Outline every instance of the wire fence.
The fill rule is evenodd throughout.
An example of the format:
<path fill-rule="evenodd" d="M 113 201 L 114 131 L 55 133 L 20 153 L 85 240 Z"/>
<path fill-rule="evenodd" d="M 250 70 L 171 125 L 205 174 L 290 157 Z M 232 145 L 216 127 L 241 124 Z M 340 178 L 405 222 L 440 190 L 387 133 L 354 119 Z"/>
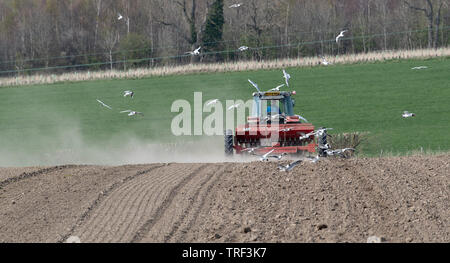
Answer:
<path fill-rule="evenodd" d="M 28 62 L 44 61 L 48 61 L 60 59 L 64 59 L 82 57 L 87 57 L 106 56 L 118 54 L 124 54 L 136 52 L 148 51 L 165 50 L 169 50 L 175 48 L 189 48 L 193 45 L 189 44 L 181 44 L 177 45 L 170 45 L 154 46 L 145 48 L 125 50 L 121 50 L 110 52 L 105 52 L 90 53 L 80 54 L 61 56 L 43 57 L 39 58 L 34 58 L 18 60 L 14 60 L 0 61 L 0 65 L 3 64 L 18 64 Z M 298 36 L 301 34 L 307 35 L 316 33 L 325 34 L 334 34 L 334 31 L 303 31 L 301 32 L 291 33 L 287 35 L 289 37 Z M 234 43 L 242 41 L 240 40 L 224 40 L 220 41 L 214 41 L 202 43 L 203 46 L 208 46 L 217 44 L 230 43 Z"/>
<path fill-rule="evenodd" d="M 126 69 L 149 66 L 149 67 L 161 65 L 163 60 L 167 64 L 175 65 L 191 64 L 190 54 L 184 54 L 161 56 L 134 58 L 127 59 L 125 54 L 141 51 L 147 51 L 151 48 L 143 49 L 125 50 L 87 54 L 81 54 L 66 56 L 5 61 L 0 62 L 0 64 L 15 64 L 15 69 L 0 70 L 0 75 L 11 76 L 18 74 L 42 71 L 59 73 L 74 70 L 85 70 Z M 290 57 L 294 56 L 298 57 L 302 56 L 304 49 L 316 45 L 321 46 L 313 53 L 316 55 L 337 55 L 359 51 L 348 47 L 354 46 L 356 41 L 374 39 L 382 37 L 386 37 L 427 32 L 428 29 L 417 29 L 405 31 L 380 33 L 375 34 L 344 37 L 340 39 L 338 44 L 335 38 L 323 40 L 305 41 L 300 41 L 291 43 L 272 45 L 250 46 L 247 50 L 242 51 L 235 47 L 217 51 L 211 51 L 201 52 L 200 56 L 200 61 L 213 62 L 218 58 L 222 61 L 236 61 L 255 58 L 255 53 L 257 59 L 274 59 Z M 47 63 L 51 60 L 81 57 L 98 56 L 111 56 L 110 59 L 98 62 L 74 64 L 55 65 L 51 66 L 47 65 L 43 67 L 24 67 L 20 68 L 17 64 L 23 64 L 27 62 L 33 62 L 46 61 Z M 205 45 L 219 43 L 233 43 L 238 40 L 225 40 L 221 41 L 204 43 Z M 261 52 L 266 52 L 270 50 L 276 51 L 272 54 L 258 54 Z M 287 49 L 294 49 L 283 54 L 279 51 Z M 450 26 L 441 28 L 442 31 L 448 31 Z M 319 52 L 324 49 L 324 45 L 327 45 L 326 50 L 330 52 Z M 111 59 L 113 54 L 123 55 Z M 155 47 L 167 49 L 171 47 L 168 46 L 164 47 Z"/>

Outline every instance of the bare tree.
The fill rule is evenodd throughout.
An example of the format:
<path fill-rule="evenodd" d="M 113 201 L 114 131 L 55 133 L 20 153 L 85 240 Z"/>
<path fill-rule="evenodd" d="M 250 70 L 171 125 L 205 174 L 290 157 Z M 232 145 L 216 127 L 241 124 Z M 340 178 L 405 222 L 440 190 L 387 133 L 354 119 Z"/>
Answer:
<path fill-rule="evenodd" d="M 170 20 L 168 19 L 164 19 L 156 18 L 156 21 L 160 24 L 164 26 L 168 26 L 173 28 L 180 34 L 182 38 L 190 44 L 192 50 L 198 47 L 201 39 L 201 35 L 203 30 L 203 27 L 206 21 L 206 15 L 208 12 L 209 1 L 199 2 L 205 4 L 203 9 L 200 13 L 199 7 L 199 3 L 197 0 L 191 0 L 188 3 L 187 0 L 175 1 L 176 4 L 181 10 L 184 21 L 187 22 L 188 27 L 186 31 L 181 24 L 179 25 L 180 22 L 175 20 L 177 18 L 172 16 Z M 197 57 L 191 57 L 191 62 L 195 61 Z"/>
<path fill-rule="evenodd" d="M 436 48 L 438 44 L 439 27 L 441 16 L 441 10 L 445 0 L 438 0 L 434 1 L 430 0 L 422 0 L 425 2 L 424 5 L 419 6 L 411 4 L 410 2 L 405 0 L 404 2 L 409 8 L 414 10 L 423 12 L 428 20 L 428 48 L 432 47 Z M 435 19 L 436 14 L 435 9 L 436 6 L 440 6 L 438 8 L 436 20 Z M 436 31 L 434 35 L 434 23 L 436 23 Z"/>
<path fill-rule="evenodd" d="M 439 6 L 436 17 L 435 21 L 436 31 L 435 29 L 434 44 L 434 48 L 437 48 L 439 40 L 439 30 L 441 22 L 441 15 L 442 7 L 445 5 L 443 4 L 448 5 L 448 2 L 445 0 L 441 0 L 439 4 Z"/>
<path fill-rule="evenodd" d="M 246 2 L 250 5 L 250 11 L 248 15 L 248 20 L 249 20 L 246 24 L 250 31 L 254 37 L 256 47 L 261 47 L 263 43 L 263 33 L 271 30 L 276 24 L 274 18 L 276 12 L 276 8 L 271 0 L 264 3 L 260 3 L 262 1 L 252 0 L 250 2 Z M 263 53 L 261 48 L 254 52 L 255 59 L 260 60 L 263 58 Z"/>
<path fill-rule="evenodd" d="M 152 50 L 141 53 L 143 58 L 151 58 L 148 65 L 194 62 L 205 57 L 193 56 L 189 59 L 178 55 L 205 45 L 203 39 L 206 18 L 213 0 L 69 0 L 64 1 L 2 0 L 0 7 L 0 70 L 7 71 L 21 69 L 84 64 L 99 62 L 100 68 L 111 68 L 119 46 L 121 56 L 126 59 L 129 55 L 126 42 L 132 35 L 136 39 L 147 40 L 142 48 Z M 263 59 L 324 54 L 342 53 L 401 48 L 416 48 L 423 45 L 436 48 L 441 45 L 448 45 L 450 40 L 448 30 L 442 30 L 450 24 L 448 0 L 265 0 L 227 1 L 224 10 L 223 41 L 219 49 L 227 50 L 227 60 L 237 60 L 243 58 Z M 333 39 L 343 29 L 349 29 L 345 40 L 338 45 Z M 246 52 L 231 52 L 243 45 L 256 48 Z M 240 8 L 228 8 L 230 3 L 244 2 Z M 425 37 L 419 37 L 420 31 L 414 30 L 425 26 Z M 125 19 L 116 19 L 119 11 Z"/>
<path fill-rule="evenodd" d="M 113 54 L 112 56 L 113 51 L 118 43 L 120 39 L 119 29 L 120 25 L 119 25 L 116 20 L 117 20 L 114 13 L 109 19 L 103 21 L 103 25 L 101 25 L 102 41 L 102 47 L 108 51 L 109 57 L 110 68 L 112 71 L 113 67 Z M 107 12 L 110 13 L 112 12 Z"/>
<path fill-rule="evenodd" d="M 380 19 L 380 23 L 382 27 L 383 37 L 383 49 L 386 50 L 387 48 L 387 35 L 388 15 L 388 3 L 392 0 L 378 0 L 374 2 L 377 7 Z"/>
<path fill-rule="evenodd" d="M 100 16 L 102 4 L 102 0 L 95 0 L 96 14 L 95 34 L 94 37 L 94 48 L 96 48 L 97 44 L 98 32 Z"/>

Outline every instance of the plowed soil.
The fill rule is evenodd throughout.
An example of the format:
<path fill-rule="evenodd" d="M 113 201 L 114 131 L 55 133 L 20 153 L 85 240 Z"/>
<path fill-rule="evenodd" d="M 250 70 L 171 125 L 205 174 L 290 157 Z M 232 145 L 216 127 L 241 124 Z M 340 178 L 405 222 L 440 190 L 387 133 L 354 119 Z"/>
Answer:
<path fill-rule="evenodd" d="M 279 172 L 276 167 L 289 161 L 273 162 L 186 164 L 177 163 L 118 166 L 79 166 L 73 165 L 50 167 L 0 168 L 0 242 L 64 242 L 71 236 L 78 236 L 82 242 L 365 242 L 369 236 L 375 235 L 388 242 L 450 242 L 450 154 L 446 155 L 380 158 L 324 159 L 316 163 L 303 162 L 289 172 Z"/>

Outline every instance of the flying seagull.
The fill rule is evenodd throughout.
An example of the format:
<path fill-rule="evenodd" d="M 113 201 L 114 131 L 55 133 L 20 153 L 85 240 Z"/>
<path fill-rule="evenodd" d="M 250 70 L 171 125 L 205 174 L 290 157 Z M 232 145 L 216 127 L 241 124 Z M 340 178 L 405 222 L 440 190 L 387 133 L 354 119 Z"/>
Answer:
<path fill-rule="evenodd" d="M 331 146 L 327 143 L 323 145 L 319 145 L 318 147 L 323 150 L 327 150 L 331 148 Z"/>
<path fill-rule="evenodd" d="M 128 91 L 124 91 L 124 97 L 129 96 L 132 98 L 133 98 L 134 94 L 134 92 L 132 91 L 126 90 Z"/>
<path fill-rule="evenodd" d="M 414 117 L 415 115 L 415 113 L 409 113 L 408 111 L 404 111 L 402 115 L 403 119 L 404 118 Z"/>
<path fill-rule="evenodd" d="M 426 66 L 417 66 L 419 67 L 414 67 L 410 69 L 417 70 L 429 68 Z"/>
<path fill-rule="evenodd" d="M 235 8 L 239 7 L 244 3 L 236 3 L 238 4 L 233 4 L 228 7 L 230 8 Z"/>
<path fill-rule="evenodd" d="M 274 158 L 278 160 L 280 160 L 284 157 L 283 156 L 287 155 L 287 153 L 282 153 L 278 155 L 272 155 L 267 157 L 272 158 Z"/>
<path fill-rule="evenodd" d="M 304 140 L 309 138 L 310 136 L 315 135 L 315 134 L 314 130 L 313 132 L 310 132 L 304 135 L 299 137 L 299 140 Z"/>
<path fill-rule="evenodd" d="M 273 121 L 277 121 L 275 120 L 280 119 L 280 117 L 284 118 L 284 115 L 276 114 L 272 116 L 269 115 L 267 116 L 263 119 L 263 122 L 266 122 L 270 120 Z"/>
<path fill-rule="evenodd" d="M 249 152 L 251 154 L 255 154 L 254 151 L 258 148 L 247 148 L 241 151 L 245 152 Z"/>
<path fill-rule="evenodd" d="M 186 52 L 185 54 L 198 55 L 200 54 L 199 49 L 200 51 L 201 47 L 199 47 L 193 51 Z"/>
<path fill-rule="evenodd" d="M 309 121 L 303 117 L 299 115 L 295 115 L 299 117 L 299 119 L 303 120 L 304 122 L 308 123 Z"/>
<path fill-rule="evenodd" d="M 328 130 L 333 130 L 333 128 L 322 128 L 317 130 L 315 135 L 321 136 Z"/>
<path fill-rule="evenodd" d="M 322 58 L 321 56 L 322 60 L 321 64 L 326 65 L 330 65 L 331 63 L 326 60 L 325 57 L 322 56 Z"/>
<path fill-rule="evenodd" d="M 288 172 L 294 168 L 296 166 L 302 162 L 302 160 L 297 160 L 287 165 L 283 166 L 279 165 L 278 168 L 279 170 L 284 172 Z"/>
<path fill-rule="evenodd" d="M 141 112 L 134 111 L 130 110 L 126 110 L 124 111 L 119 112 L 122 113 L 129 113 L 128 116 L 134 116 L 139 114 L 142 115 L 144 114 Z"/>
<path fill-rule="evenodd" d="M 315 163 L 318 161 L 319 161 L 320 158 L 317 154 L 317 156 L 313 158 L 311 157 L 307 157 L 304 159 L 310 162 Z"/>
<path fill-rule="evenodd" d="M 256 88 L 258 92 L 261 92 L 259 88 L 258 89 L 258 85 L 249 79 L 247 80 Z"/>
<path fill-rule="evenodd" d="M 325 131 L 329 130 L 333 130 L 333 128 L 321 128 L 317 130 L 316 133 L 318 136 L 322 136 Z"/>
<path fill-rule="evenodd" d="M 280 91 L 280 88 L 286 85 L 284 84 L 282 84 L 278 86 L 277 87 L 270 90 L 271 91 Z"/>
<path fill-rule="evenodd" d="M 276 149 L 272 149 L 272 150 L 268 152 L 260 157 L 260 161 L 268 161 L 268 156 Z"/>
<path fill-rule="evenodd" d="M 319 129 L 315 131 L 311 132 L 299 137 L 299 140 L 309 139 L 308 138 L 313 135 L 315 136 L 316 135 L 321 136 L 324 132 L 328 130 L 332 130 L 334 128 L 322 128 L 320 129 Z"/>
<path fill-rule="evenodd" d="M 105 107 L 109 109 L 113 109 L 112 108 L 104 103 L 98 99 L 96 100 Z"/>
<path fill-rule="evenodd" d="M 238 108 L 241 104 L 237 103 L 239 104 L 235 104 L 227 108 L 229 109 L 226 110 L 230 110 L 234 108 Z"/>
<path fill-rule="evenodd" d="M 340 32 L 340 33 L 336 38 L 336 43 L 338 43 L 340 38 L 344 37 L 344 33 L 348 31 L 349 30 L 344 30 Z"/>
<path fill-rule="evenodd" d="M 288 74 L 283 68 L 283 77 L 285 78 L 286 84 L 289 88 L 289 84 L 290 74 Z"/>
<path fill-rule="evenodd" d="M 118 15 L 118 20 L 121 20 L 123 17 L 119 12 Z"/>
<path fill-rule="evenodd" d="M 213 104 L 215 104 L 220 100 L 216 99 L 213 99 L 215 100 L 212 100 L 205 105 L 208 106 Z"/>
<path fill-rule="evenodd" d="M 280 114 L 276 114 L 270 117 L 273 119 L 277 119 L 278 118 L 279 120 L 280 117 L 284 117 L 284 115 Z"/>
<path fill-rule="evenodd" d="M 343 149 L 332 150 L 330 149 L 325 150 L 326 154 L 332 156 L 338 155 L 343 156 L 343 154 L 347 151 L 355 151 L 355 149 L 353 148 L 345 148 Z"/>
<path fill-rule="evenodd" d="M 239 46 L 239 51 L 244 51 L 249 49 L 249 47 L 245 46 L 241 46 L 240 48 Z"/>

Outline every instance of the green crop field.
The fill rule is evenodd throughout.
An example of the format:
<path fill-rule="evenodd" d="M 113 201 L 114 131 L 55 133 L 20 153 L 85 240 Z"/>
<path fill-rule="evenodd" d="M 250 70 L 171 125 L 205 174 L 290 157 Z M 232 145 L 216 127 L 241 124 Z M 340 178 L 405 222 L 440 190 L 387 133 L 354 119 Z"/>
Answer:
<path fill-rule="evenodd" d="M 171 113 L 172 101 L 183 99 L 193 102 L 195 92 L 203 92 L 203 103 L 210 99 L 231 100 L 249 100 L 254 89 L 246 79 L 251 79 L 259 85 L 262 90 L 267 90 L 284 82 L 281 70 L 241 72 L 183 75 L 131 80 L 96 81 L 0 88 L 0 166 L 34 163 L 30 161 L 48 152 L 57 150 L 78 151 L 82 154 L 83 147 L 90 146 L 108 149 L 118 149 L 131 138 L 140 143 L 160 143 L 198 140 L 202 138 L 189 136 L 174 137 L 170 130 L 172 119 L 179 113 Z M 291 76 L 290 89 L 297 91 L 295 113 L 302 115 L 317 127 L 322 126 L 335 128 L 330 134 L 356 131 L 369 133 L 367 141 L 361 146 L 359 154 L 376 155 L 382 151 L 397 154 L 402 154 L 421 149 L 431 151 L 448 151 L 450 147 L 449 133 L 450 127 L 450 57 L 424 60 L 406 60 L 375 63 L 286 69 Z M 118 112 L 129 109 L 143 112 L 145 116 L 131 117 Z M 416 113 L 416 117 L 404 119 L 400 116 L 404 110 Z M 123 97 L 123 90 L 132 90 L 136 93 L 133 99 Z M 114 108 L 110 110 L 97 103 L 97 98 Z M 411 70 L 417 66 L 428 66 L 426 70 Z M 212 150 L 203 145 L 205 153 Z M 221 147 L 213 143 L 210 147 Z"/>

